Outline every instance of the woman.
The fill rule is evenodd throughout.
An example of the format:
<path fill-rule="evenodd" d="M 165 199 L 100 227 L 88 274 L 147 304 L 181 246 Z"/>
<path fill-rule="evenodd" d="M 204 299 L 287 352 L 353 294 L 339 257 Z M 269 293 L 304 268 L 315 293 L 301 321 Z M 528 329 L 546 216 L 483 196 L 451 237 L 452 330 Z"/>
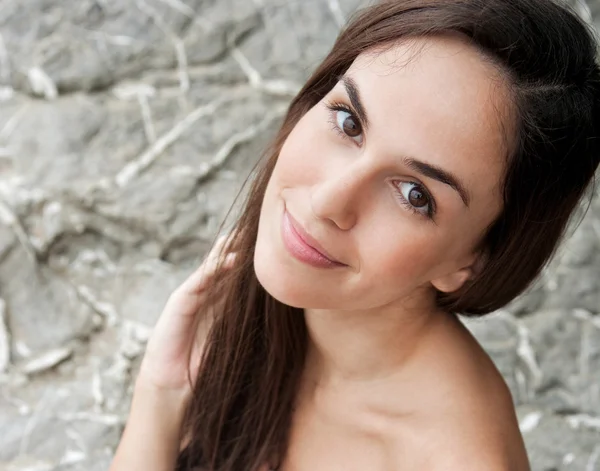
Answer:
<path fill-rule="evenodd" d="M 571 215 L 592 180 L 599 161 L 600 109 L 600 72 L 595 60 L 596 45 L 587 27 L 570 11 L 548 0 L 390 0 L 364 10 L 342 32 L 332 50 L 293 101 L 279 133 L 258 172 L 230 239 L 221 239 L 200 269 L 172 294 L 153 332 L 137 379 L 130 418 L 110 470 L 245 470 L 278 469 L 284 471 L 357 470 L 482 470 L 523 471 L 529 468 L 510 393 L 490 359 L 458 320 L 456 315 L 480 316 L 502 307 L 526 289 L 552 255 Z"/>

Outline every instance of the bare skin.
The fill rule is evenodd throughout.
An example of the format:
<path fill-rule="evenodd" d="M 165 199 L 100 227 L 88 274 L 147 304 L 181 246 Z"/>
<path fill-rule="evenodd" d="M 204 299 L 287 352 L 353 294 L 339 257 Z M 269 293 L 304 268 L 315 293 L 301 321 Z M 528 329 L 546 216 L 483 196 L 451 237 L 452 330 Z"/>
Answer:
<path fill-rule="evenodd" d="M 334 471 L 373 470 L 408 471 L 417 470 L 476 470 L 529 471 L 529 464 L 510 393 L 502 377 L 478 343 L 457 319 L 440 312 L 440 318 L 421 339 L 418 350 L 403 370 L 379 383 L 341 383 L 325 387 L 318 385 L 307 370 L 303 388 L 299 395 L 291 433 L 290 446 L 280 471 L 322 470 Z"/>
<path fill-rule="evenodd" d="M 480 238 L 502 210 L 502 184 L 512 127 L 510 94 L 501 73 L 458 35 L 405 41 L 381 53 L 360 55 L 333 90 L 302 117 L 285 141 L 264 197 L 254 262 L 257 277 L 266 290 L 281 302 L 304 309 L 310 342 L 305 374 L 282 471 L 425 470 L 529 470 L 509 390 L 488 356 L 457 319 L 436 307 L 435 291 L 453 292 L 479 273 L 486 255 L 478 250 Z M 289 213 L 340 266 L 330 269 L 317 268 L 294 257 L 283 242 L 280 226 Z M 454 181 L 441 177 L 414 160 L 450 173 Z"/>
<path fill-rule="evenodd" d="M 504 114 L 509 102 L 499 72 L 459 37 L 417 38 L 414 43 L 427 46 L 408 67 L 395 67 L 413 51 L 403 43 L 381 55 L 360 55 L 338 85 L 297 123 L 282 148 L 261 208 L 254 263 L 258 280 L 272 296 L 289 305 L 303 308 L 309 335 L 308 354 L 293 416 L 290 440 L 280 471 L 528 471 L 529 467 L 508 388 L 488 356 L 455 317 L 436 308 L 435 291 L 453 292 L 478 273 L 486 257 L 478 251 L 481 236 L 502 210 L 502 179 L 506 162 L 505 131 L 510 135 L 511 124 Z M 217 252 L 228 244 L 223 238 L 208 259 L 171 295 L 149 341 L 136 383 L 131 415 L 110 471 L 140 470 L 171 471 L 182 439 L 179 435 L 183 405 L 189 400 L 188 367 L 195 378 L 208 319 L 198 332 L 192 332 L 193 319 L 204 306 L 207 283 L 217 266 Z M 281 222 L 287 210 L 319 244 L 341 263 L 333 269 L 316 268 L 292 256 L 282 241 Z M 369 117 L 369 126 L 354 117 L 357 94 Z M 233 265 L 236 252 L 227 254 L 223 268 Z"/>
<path fill-rule="evenodd" d="M 120 442 L 110 467 L 110 471 L 129 471 L 134 470 L 157 471 L 173 471 L 178 452 L 189 438 L 181 436 L 185 408 L 193 391 L 188 380 L 188 369 L 194 379 L 198 376 L 199 361 L 210 322 L 209 312 L 212 307 L 207 305 L 207 286 L 218 268 L 221 249 L 227 247 L 226 254 L 220 267 L 225 270 L 230 268 L 237 254 L 230 250 L 226 237 L 221 237 L 203 262 L 170 296 L 149 339 L 136 381 L 130 413 Z M 197 331 L 192 328 L 198 315 L 202 315 Z"/>

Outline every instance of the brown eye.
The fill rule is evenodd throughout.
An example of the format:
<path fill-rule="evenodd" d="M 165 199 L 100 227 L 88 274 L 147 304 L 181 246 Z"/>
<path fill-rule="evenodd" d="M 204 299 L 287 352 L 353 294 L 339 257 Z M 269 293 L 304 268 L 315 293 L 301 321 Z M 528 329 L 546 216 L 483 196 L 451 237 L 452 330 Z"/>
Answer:
<path fill-rule="evenodd" d="M 410 204 L 417 208 L 420 208 L 424 206 L 428 203 L 428 197 L 417 187 L 414 188 L 409 191 L 408 202 L 409 200 Z"/>
<path fill-rule="evenodd" d="M 423 214 L 431 218 L 434 210 L 434 203 L 431 197 L 425 188 L 418 183 L 407 181 L 402 181 L 397 183 L 397 187 L 401 196 L 403 204 L 413 211 Z"/>
<path fill-rule="evenodd" d="M 350 138 L 356 141 L 360 144 L 362 141 L 362 130 L 359 122 L 350 112 L 343 110 L 334 110 L 335 115 L 334 116 L 336 124 L 340 131 Z"/>
<path fill-rule="evenodd" d="M 359 125 L 357 124 L 352 116 L 349 116 L 344 119 L 342 127 L 343 131 L 349 136 L 352 137 L 356 137 L 360 135 L 361 131 Z"/>

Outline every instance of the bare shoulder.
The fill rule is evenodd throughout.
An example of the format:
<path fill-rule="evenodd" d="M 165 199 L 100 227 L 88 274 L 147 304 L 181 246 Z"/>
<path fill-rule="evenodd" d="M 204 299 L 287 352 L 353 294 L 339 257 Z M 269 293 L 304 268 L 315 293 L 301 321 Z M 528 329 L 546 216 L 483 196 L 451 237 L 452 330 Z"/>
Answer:
<path fill-rule="evenodd" d="M 527 460 L 517 460 L 513 458 L 508 458 L 504 456 L 485 454 L 464 454 L 446 455 L 445 459 L 439 459 L 428 468 L 428 471 L 480 471 L 484 469 L 487 471 L 532 471 Z"/>
<path fill-rule="evenodd" d="M 432 457 L 429 468 L 433 471 L 465 471 L 485 469 L 491 471 L 530 471 L 525 445 L 521 434 L 511 393 L 502 376 L 488 355 L 462 324 L 457 323 L 437 339 L 434 352 L 430 358 L 430 368 L 426 383 L 435 388 L 430 400 L 431 407 L 424 417 L 425 430 Z"/>
<path fill-rule="evenodd" d="M 479 471 L 483 469 L 487 471 L 530 471 L 529 461 L 510 395 L 508 391 L 488 399 L 478 398 L 476 392 L 469 394 L 463 390 L 464 396 L 441 405 L 430 418 L 430 426 L 426 427 L 427 432 L 423 435 L 431 458 L 427 469 L 431 471 Z M 509 394 L 502 399 L 502 394 Z M 499 388 L 507 387 L 499 385 Z"/>
<path fill-rule="evenodd" d="M 483 469 L 487 471 L 531 471 L 525 447 L 518 427 L 495 424 L 488 420 L 477 421 L 470 417 L 460 423 L 453 420 L 441 426 L 437 433 L 433 434 L 430 444 L 436 451 L 428 467 L 429 471 L 479 471 Z M 502 415 L 502 410 L 497 412 Z"/>

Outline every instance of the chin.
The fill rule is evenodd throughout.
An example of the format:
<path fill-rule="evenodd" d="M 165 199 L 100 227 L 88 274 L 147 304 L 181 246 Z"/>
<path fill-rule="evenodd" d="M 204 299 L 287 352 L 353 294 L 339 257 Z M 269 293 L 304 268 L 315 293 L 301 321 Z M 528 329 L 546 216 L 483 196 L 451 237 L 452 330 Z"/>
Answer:
<path fill-rule="evenodd" d="M 330 301 L 335 298 L 331 293 L 317 277 L 304 275 L 299 272 L 298 267 L 292 266 L 284 260 L 278 260 L 272 249 L 262 251 L 260 244 L 257 244 L 254 261 L 254 269 L 258 281 L 268 294 L 280 302 L 289 306 L 299 308 L 324 309 L 331 309 L 336 307 Z"/>
<path fill-rule="evenodd" d="M 319 275 L 318 270 L 305 267 L 288 253 L 281 239 L 281 220 L 284 210 L 283 200 L 277 200 L 276 203 L 263 207 L 260 218 L 254 256 L 254 270 L 258 281 L 268 294 L 280 302 L 289 306 L 299 308 L 327 309 L 337 307 L 331 305 L 331 300 L 336 298 L 332 293 L 328 280 Z M 264 201 L 269 201 L 266 196 Z"/>
<path fill-rule="evenodd" d="M 302 308 L 308 307 L 306 303 L 308 296 L 301 287 L 297 276 L 295 277 L 290 267 L 285 267 L 281 260 L 278 264 L 274 258 L 272 250 L 266 251 L 262 251 L 259 244 L 256 248 L 254 262 L 254 269 L 258 281 L 265 290 L 274 298 L 282 303 L 293 307 Z"/>

